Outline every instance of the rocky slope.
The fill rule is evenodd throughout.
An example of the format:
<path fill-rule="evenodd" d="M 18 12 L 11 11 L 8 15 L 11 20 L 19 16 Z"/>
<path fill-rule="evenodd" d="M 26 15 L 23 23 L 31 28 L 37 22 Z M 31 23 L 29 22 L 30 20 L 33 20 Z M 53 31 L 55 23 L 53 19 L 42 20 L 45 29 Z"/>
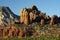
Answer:
<path fill-rule="evenodd" d="M 5 26 L 11 24 L 15 22 L 19 22 L 19 16 L 15 15 L 10 9 L 9 7 L 0 7 L 0 26 Z"/>

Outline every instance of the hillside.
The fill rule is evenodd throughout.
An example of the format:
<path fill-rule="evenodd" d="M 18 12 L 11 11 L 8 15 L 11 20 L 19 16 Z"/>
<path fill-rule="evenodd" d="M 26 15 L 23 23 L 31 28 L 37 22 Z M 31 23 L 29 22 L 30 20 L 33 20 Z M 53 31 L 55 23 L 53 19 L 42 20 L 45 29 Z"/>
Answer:
<path fill-rule="evenodd" d="M 44 37 L 45 39 L 45 35 L 48 39 L 48 37 L 54 37 L 52 38 L 56 37 L 59 38 L 60 36 L 60 17 L 59 17 L 56 15 L 54 15 L 51 17 L 47 15 L 45 14 L 47 13 L 42 12 L 39 10 L 38 9 L 34 4 L 32 7 L 28 8 L 23 8 L 20 12 L 20 16 L 15 15 L 8 7 L 0 7 L 0 15 L 1 13 L 0 18 L 0 38 L 5 38 L 16 37 L 21 38 L 25 38 L 29 37 L 27 38 L 33 37 L 31 38 L 35 37 L 39 38 L 37 37 L 41 37 L 43 38 Z M 6 25 L 6 26 L 5 27 L 5 25 Z M 43 36 L 43 37 L 42 37 L 42 36 Z M 43 39 L 42 39 L 42 40 L 43 40 Z"/>

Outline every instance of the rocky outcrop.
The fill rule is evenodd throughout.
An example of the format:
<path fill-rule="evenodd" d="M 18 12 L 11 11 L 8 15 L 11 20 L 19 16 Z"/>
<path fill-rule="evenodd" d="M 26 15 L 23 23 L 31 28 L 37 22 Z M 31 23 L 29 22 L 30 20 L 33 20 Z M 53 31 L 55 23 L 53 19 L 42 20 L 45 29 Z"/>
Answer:
<path fill-rule="evenodd" d="M 46 13 L 39 11 L 35 5 L 31 6 L 33 7 L 27 8 L 23 8 L 21 12 L 20 13 L 20 22 L 26 24 L 26 25 L 30 24 L 34 22 L 40 23 L 41 25 L 48 24 L 53 25 L 57 23 L 60 23 L 59 19 L 60 21 L 60 18 L 59 17 L 55 15 L 51 17 L 47 16 Z M 45 20 L 42 20 L 43 19 Z"/>
<path fill-rule="evenodd" d="M 0 7 L 0 26 L 5 26 L 11 24 L 12 24 L 16 21 L 17 22 L 19 22 L 19 16 L 15 15 L 10 9 L 9 7 Z"/>
<path fill-rule="evenodd" d="M 41 19 L 48 20 L 51 18 L 45 14 L 47 13 L 44 13 L 38 10 L 36 6 L 34 4 L 32 7 L 28 8 L 23 8 L 20 13 L 20 22 L 23 23 L 27 25 L 32 23 L 35 22 L 39 23 L 41 20 Z M 47 22 L 46 21 L 46 23 L 47 23 Z"/>

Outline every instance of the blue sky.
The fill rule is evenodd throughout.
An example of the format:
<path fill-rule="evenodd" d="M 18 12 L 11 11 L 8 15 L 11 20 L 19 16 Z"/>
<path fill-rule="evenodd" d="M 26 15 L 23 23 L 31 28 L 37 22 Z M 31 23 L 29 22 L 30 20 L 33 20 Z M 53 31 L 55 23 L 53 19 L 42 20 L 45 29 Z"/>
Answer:
<path fill-rule="evenodd" d="M 20 10 L 24 7 L 28 7 L 26 8 L 33 6 L 31 5 L 36 5 L 39 11 L 40 9 L 42 12 L 46 12 L 47 15 L 51 16 L 55 14 L 56 15 L 60 16 L 60 0 L 0 0 L 0 6 L 8 6 L 15 14 L 20 15 Z"/>

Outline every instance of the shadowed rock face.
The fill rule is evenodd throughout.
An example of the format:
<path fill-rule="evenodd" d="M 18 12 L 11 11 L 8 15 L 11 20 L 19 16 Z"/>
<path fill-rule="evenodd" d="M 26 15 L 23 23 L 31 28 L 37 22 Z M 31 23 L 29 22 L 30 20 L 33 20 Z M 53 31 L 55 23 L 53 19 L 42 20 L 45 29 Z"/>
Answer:
<path fill-rule="evenodd" d="M 41 23 L 40 21 L 41 25 L 43 25 L 44 27 L 45 23 L 44 19 L 41 19 Z"/>
<path fill-rule="evenodd" d="M 50 25 L 53 25 L 60 22 L 59 19 L 59 17 L 55 15 L 54 14 L 51 18 Z"/>
<path fill-rule="evenodd" d="M 19 22 L 19 16 L 15 15 L 10 9 L 9 7 L 0 7 L 0 24 L 1 26 L 5 26 L 9 24 L 16 22 L 15 21 Z"/>

